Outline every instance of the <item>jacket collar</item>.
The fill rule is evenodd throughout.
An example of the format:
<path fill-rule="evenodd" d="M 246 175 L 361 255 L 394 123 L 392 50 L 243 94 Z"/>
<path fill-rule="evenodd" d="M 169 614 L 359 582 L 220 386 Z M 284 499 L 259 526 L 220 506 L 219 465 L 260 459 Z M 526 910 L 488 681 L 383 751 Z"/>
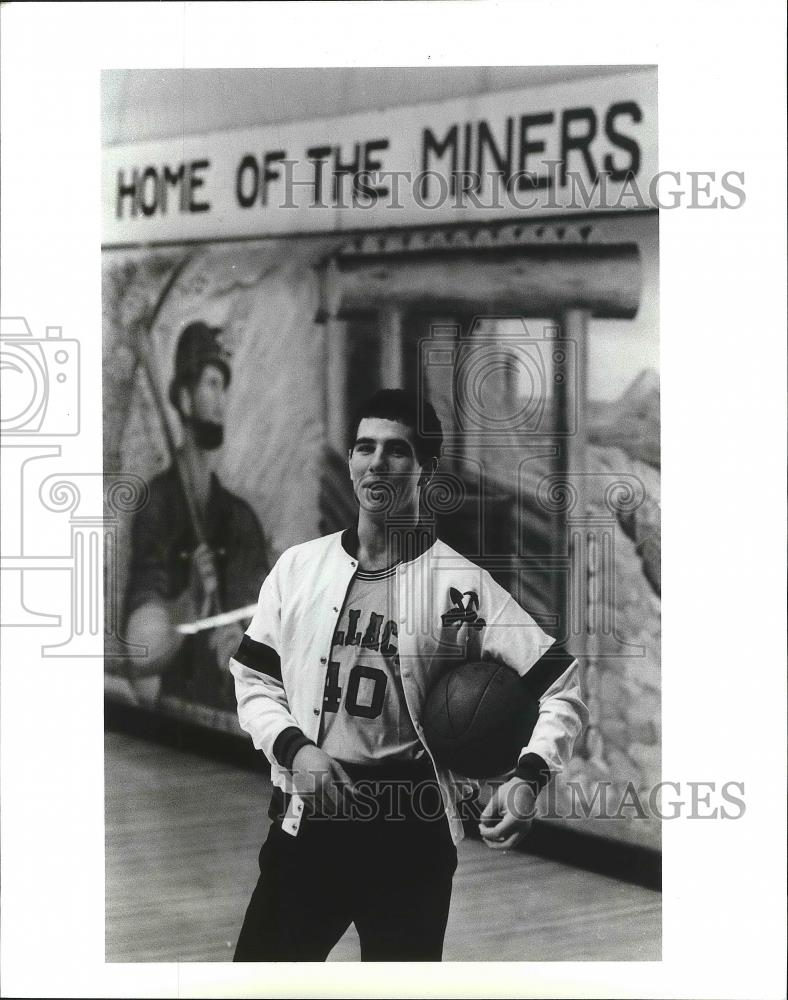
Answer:
<path fill-rule="evenodd" d="M 423 521 L 414 527 L 398 529 L 402 540 L 402 562 L 411 562 L 415 560 L 432 547 L 437 540 L 435 525 Z M 357 527 L 355 525 L 344 530 L 341 535 L 341 543 L 344 550 L 353 557 L 357 557 L 359 545 Z"/>

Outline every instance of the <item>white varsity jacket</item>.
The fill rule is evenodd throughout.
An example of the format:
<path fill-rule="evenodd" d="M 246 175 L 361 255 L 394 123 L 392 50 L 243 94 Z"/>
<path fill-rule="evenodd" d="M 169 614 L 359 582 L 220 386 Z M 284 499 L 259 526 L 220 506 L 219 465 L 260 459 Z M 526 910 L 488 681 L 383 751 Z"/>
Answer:
<path fill-rule="evenodd" d="M 488 573 L 439 540 L 426 535 L 397 569 L 399 622 L 398 647 L 402 685 L 414 727 L 426 746 L 422 724 L 423 705 L 432 682 L 450 662 L 490 659 L 505 663 L 523 676 L 532 671 L 540 696 L 539 716 L 531 738 L 520 754 L 520 763 L 542 772 L 537 786 L 564 769 L 571 756 L 574 743 L 588 717 L 580 693 L 577 660 L 565 653 Z M 316 744 L 320 726 L 326 670 L 336 624 L 357 566 L 355 530 L 351 529 L 294 546 L 283 553 L 261 587 L 257 609 L 230 667 L 234 677 L 240 724 L 271 763 L 272 783 L 286 792 L 293 793 L 290 775 L 273 750 L 278 737 L 294 727 Z M 472 789 L 472 783 L 438 765 L 431 754 L 455 845 L 464 837 L 456 803 Z M 304 804 L 294 793 L 282 829 L 296 836 Z"/>

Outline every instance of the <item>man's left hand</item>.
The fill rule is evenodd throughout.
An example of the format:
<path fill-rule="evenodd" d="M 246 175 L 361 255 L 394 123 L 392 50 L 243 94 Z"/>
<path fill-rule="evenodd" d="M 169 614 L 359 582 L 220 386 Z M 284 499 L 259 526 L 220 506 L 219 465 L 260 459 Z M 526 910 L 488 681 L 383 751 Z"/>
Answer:
<path fill-rule="evenodd" d="M 480 817 L 480 834 L 489 848 L 496 850 L 507 850 L 519 844 L 527 835 L 530 830 L 535 812 L 536 795 L 530 783 L 519 777 L 514 777 L 496 789 Z"/>

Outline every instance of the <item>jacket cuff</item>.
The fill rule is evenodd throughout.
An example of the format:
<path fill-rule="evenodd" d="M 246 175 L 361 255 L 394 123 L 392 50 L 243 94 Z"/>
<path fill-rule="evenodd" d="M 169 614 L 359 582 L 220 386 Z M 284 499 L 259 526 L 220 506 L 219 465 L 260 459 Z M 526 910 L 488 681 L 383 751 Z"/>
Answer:
<path fill-rule="evenodd" d="M 295 726 L 291 726 L 284 729 L 276 738 L 273 745 L 273 755 L 277 763 L 287 770 L 292 770 L 293 761 L 298 751 L 303 747 L 308 745 L 315 746 L 316 744 L 305 735 L 302 730 Z"/>
<path fill-rule="evenodd" d="M 515 775 L 526 781 L 531 785 L 535 795 L 539 794 L 551 778 L 551 773 L 547 763 L 537 754 L 530 751 L 522 755 L 515 770 Z"/>

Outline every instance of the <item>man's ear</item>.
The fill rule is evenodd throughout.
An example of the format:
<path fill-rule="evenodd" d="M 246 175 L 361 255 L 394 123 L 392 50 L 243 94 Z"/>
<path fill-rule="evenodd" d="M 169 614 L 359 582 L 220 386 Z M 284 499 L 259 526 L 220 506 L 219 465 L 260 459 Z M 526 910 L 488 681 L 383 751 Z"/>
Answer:
<path fill-rule="evenodd" d="M 420 478 L 419 483 L 420 488 L 426 487 L 434 477 L 438 469 L 438 459 L 433 456 L 423 468 Z"/>
<path fill-rule="evenodd" d="M 348 470 L 351 481 L 352 481 L 351 459 L 352 457 L 352 447 L 348 451 Z"/>

